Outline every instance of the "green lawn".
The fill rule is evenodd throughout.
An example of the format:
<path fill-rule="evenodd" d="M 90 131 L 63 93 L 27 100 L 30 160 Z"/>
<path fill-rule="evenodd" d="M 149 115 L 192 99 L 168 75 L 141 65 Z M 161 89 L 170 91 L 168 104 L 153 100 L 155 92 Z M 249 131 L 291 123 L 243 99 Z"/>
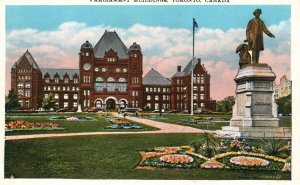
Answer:
<path fill-rule="evenodd" d="M 138 151 L 145 150 L 161 146 L 177 146 L 189 144 L 197 138 L 197 134 L 147 134 L 143 135 L 120 135 L 98 136 L 87 136 L 59 138 L 37 139 L 9 141 L 5 141 L 5 177 L 9 179 L 12 175 L 16 178 L 68 178 L 91 179 L 200 179 L 271 179 L 275 180 L 282 179 L 290 179 L 292 174 L 281 172 L 268 172 L 262 171 L 258 172 L 219 170 L 213 170 L 195 169 L 191 170 L 181 169 L 138 170 L 134 168 L 140 163 L 140 156 Z"/>
<path fill-rule="evenodd" d="M 163 114 L 162 117 L 167 119 L 158 119 L 154 120 L 157 121 L 175 124 L 187 126 L 201 129 L 210 130 L 215 130 L 222 129 L 223 126 L 229 126 L 229 121 L 231 117 L 231 115 L 211 115 L 201 114 L 197 114 L 193 116 L 187 114 L 183 114 L 177 113 L 179 114 Z M 199 124 L 188 123 L 184 123 L 180 120 L 185 120 L 183 119 L 189 120 L 194 118 L 195 117 L 224 117 L 226 122 L 205 123 Z M 150 119 L 149 118 L 149 116 L 158 116 L 159 118 L 159 114 L 154 114 L 148 113 L 150 114 L 142 114 L 142 118 Z"/>
<path fill-rule="evenodd" d="M 157 121 L 175 124 L 188 126 L 207 130 L 217 130 L 222 129 L 223 126 L 229 126 L 231 117 L 231 115 L 221 115 L 201 114 L 196 114 L 193 116 L 187 114 L 183 114 L 177 113 L 179 114 L 162 114 L 162 117 L 167 119 L 158 119 L 154 120 Z M 195 117 L 224 117 L 226 122 L 205 123 L 201 124 L 185 123 L 184 123 L 180 120 L 185 120 L 183 119 L 189 120 L 194 118 Z M 285 127 L 291 127 L 292 125 L 292 117 L 290 116 L 285 116 L 281 118 L 280 119 L 280 126 Z M 148 113 L 146 114 L 141 114 L 141 118 L 149 119 L 149 116 L 155 116 L 159 117 L 159 114 L 153 113 Z"/>
<path fill-rule="evenodd" d="M 64 133 L 87 132 L 99 132 L 108 131 L 106 132 L 113 131 L 138 131 L 153 130 L 157 130 L 157 128 L 152 127 L 145 125 L 135 123 L 135 124 L 140 125 L 141 125 L 145 128 L 141 129 L 105 129 L 105 127 L 111 125 L 108 121 L 103 118 L 100 114 L 94 113 L 62 113 L 42 114 L 33 113 L 29 114 L 9 114 L 6 118 L 6 122 L 11 121 L 22 120 L 30 122 L 51 122 L 60 124 L 60 127 L 65 128 L 65 130 L 41 131 L 11 131 L 4 133 L 7 135 L 33 134 L 54 133 Z M 59 116 L 63 116 L 61 115 L 68 116 L 68 115 L 85 116 L 90 117 L 96 119 L 93 121 L 78 121 L 56 120 L 49 120 L 50 117 Z"/>

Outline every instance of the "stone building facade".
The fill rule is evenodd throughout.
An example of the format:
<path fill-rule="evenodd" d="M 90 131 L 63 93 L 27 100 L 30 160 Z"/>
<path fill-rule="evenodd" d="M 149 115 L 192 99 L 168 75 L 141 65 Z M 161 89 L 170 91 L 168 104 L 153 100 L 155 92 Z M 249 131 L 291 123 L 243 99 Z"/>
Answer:
<path fill-rule="evenodd" d="M 43 98 L 53 94 L 56 100 L 56 104 L 58 108 L 68 107 L 69 109 L 76 108 L 80 105 L 83 110 L 92 108 L 107 109 L 122 109 L 126 107 L 146 108 L 150 110 L 189 110 L 190 105 L 191 81 L 191 69 L 194 73 L 194 110 L 201 108 L 215 111 L 215 101 L 210 101 L 210 76 L 199 59 L 195 59 L 189 62 L 182 72 L 180 65 L 171 79 L 166 78 L 152 68 L 143 78 L 143 55 L 140 45 L 134 42 L 128 49 L 116 32 L 106 31 L 94 47 L 87 41 L 81 45 L 79 52 L 79 69 L 70 69 L 40 68 L 28 50 L 26 51 L 16 63 L 11 67 L 11 88 L 18 93 L 22 109 L 37 109 L 41 107 Z"/>

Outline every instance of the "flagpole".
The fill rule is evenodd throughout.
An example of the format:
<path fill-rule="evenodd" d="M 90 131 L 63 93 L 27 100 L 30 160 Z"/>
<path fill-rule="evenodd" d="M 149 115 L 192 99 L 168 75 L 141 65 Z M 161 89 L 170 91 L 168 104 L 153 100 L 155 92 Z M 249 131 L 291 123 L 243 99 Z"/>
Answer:
<path fill-rule="evenodd" d="M 195 27 L 195 20 L 193 17 L 193 46 L 192 59 L 191 68 L 192 66 L 191 73 L 191 115 L 193 115 L 193 68 L 194 52 L 194 43 Z"/>

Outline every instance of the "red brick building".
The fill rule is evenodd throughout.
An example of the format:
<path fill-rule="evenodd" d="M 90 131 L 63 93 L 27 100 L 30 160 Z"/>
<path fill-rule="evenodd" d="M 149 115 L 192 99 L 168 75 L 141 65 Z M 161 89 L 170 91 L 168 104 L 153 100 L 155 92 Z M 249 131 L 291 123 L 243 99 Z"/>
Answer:
<path fill-rule="evenodd" d="M 180 66 L 178 66 L 178 71 L 171 79 L 167 79 L 154 69 L 150 70 L 143 78 L 143 55 L 140 46 L 134 42 L 128 49 L 116 33 L 106 31 L 94 47 L 87 41 L 81 45 L 79 55 L 79 69 L 68 69 L 40 68 L 30 53 L 27 50 L 22 57 L 11 67 L 11 88 L 15 90 L 18 94 L 22 109 L 37 109 L 41 107 L 43 98 L 53 94 L 56 100 L 56 104 L 58 108 L 66 107 L 70 108 L 76 108 L 81 104 L 82 110 L 94 107 L 106 109 L 115 109 L 129 107 L 147 108 L 151 110 L 157 110 L 161 109 L 168 110 L 189 110 L 190 106 L 191 68 L 194 72 L 194 109 L 202 108 L 215 110 L 215 101 L 210 101 L 210 76 L 199 59 L 191 61 L 182 72 Z"/>

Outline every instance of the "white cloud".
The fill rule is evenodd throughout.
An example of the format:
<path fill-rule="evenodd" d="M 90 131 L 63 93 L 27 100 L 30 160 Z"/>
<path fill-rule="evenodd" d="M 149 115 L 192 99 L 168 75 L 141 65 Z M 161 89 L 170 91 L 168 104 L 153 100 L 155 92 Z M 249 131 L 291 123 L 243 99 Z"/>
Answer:
<path fill-rule="evenodd" d="M 180 65 L 184 67 L 191 58 L 192 54 L 192 31 L 184 28 L 178 28 L 158 27 L 136 24 L 127 29 L 106 25 L 88 26 L 84 23 L 74 22 L 67 22 L 60 25 L 56 30 L 42 31 L 30 28 L 12 31 L 7 33 L 6 44 L 6 76 L 9 80 L 9 71 L 11 66 L 28 48 L 38 63 L 40 67 L 45 67 L 76 68 L 78 65 L 78 54 L 81 44 L 87 40 L 91 42 L 93 46 L 98 42 L 105 30 L 116 31 L 127 47 L 136 42 L 141 45 L 144 56 L 144 74 L 153 67 L 165 76 L 170 78 L 176 71 L 176 66 Z M 201 58 L 211 76 L 211 93 L 212 97 L 217 99 L 234 94 L 234 85 L 233 78 L 238 68 L 238 56 L 235 52 L 236 47 L 244 41 L 245 37 L 245 29 L 238 28 L 225 31 L 218 29 L 202 28 L 195 31 L 195 56 Z M 280 22 L 278 25 L 273 25 L 269 26 L 269 30 L 275 34 L 275 39 L 265 37 L 265 51 L 261 52 L 261 62 L 267 63 L 271 64 L 279 79 L 284 74 L 290 77 L 290 20 Z M 8 83 L 6 89 L 10 88 Z"/>

